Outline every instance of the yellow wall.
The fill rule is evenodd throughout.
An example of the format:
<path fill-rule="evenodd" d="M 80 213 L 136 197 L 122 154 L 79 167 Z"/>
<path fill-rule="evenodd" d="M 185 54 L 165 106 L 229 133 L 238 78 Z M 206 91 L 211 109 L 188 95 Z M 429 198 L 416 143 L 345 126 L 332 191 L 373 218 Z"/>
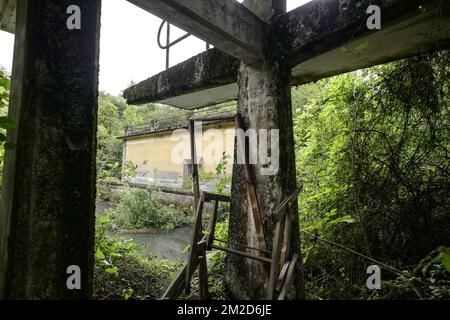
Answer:
<path fill-rule="evenodd" d="M 190 159 L 189 134 L 185 128 L 180 130 L 149 134 L 136 137 L 129 137 L 124 140 L 124 163 L 130 162 L 138 166 L 137 173 L 137 182 L 147 182 L 164 184 L 164 180 L 175 180 L 171 184 L 177 180 L 181 181 L 183 176 L 183 159 Z M 200 150 L 200 143 L 203 144 L 202 148 L 203 152 L 198 151 L 197 158 L 202 159 L 199 168 L 201 172 L 215 172 L 216 167 L 224 151 L 228 156 L 227 174 L 231 175 L 234 149 L 235 126 L 233 122 L 228 124 L 213 124 L 203 126 L 203 136 L 196 134 L 197 150 Z"/>

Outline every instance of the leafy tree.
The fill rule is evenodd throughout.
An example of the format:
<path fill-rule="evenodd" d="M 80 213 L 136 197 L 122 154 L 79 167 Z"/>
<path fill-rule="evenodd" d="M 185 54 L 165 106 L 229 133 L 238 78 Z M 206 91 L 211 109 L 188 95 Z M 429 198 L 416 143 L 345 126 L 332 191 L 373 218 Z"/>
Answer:
<path fill-rule="evenodd" d="M 295 130 L 298 179 L 304 183 L 304 191 L 300 198 L 299 213 L 303 229 L 356 250 L 403 268 L 416 264 L 433 249 L 450 243 L 450 185 L 449 181 L 450 113 L 449 81 L 450 77 L 450 56 L 448 50 L 436 54 L 413 58 L 328 79 L 294 90 L 293 96 L 295 109 Z M 353 290 L 352 282 L 364 283 L 364 261 L 342 251 L 319 246 L 312 236 L 306 236 L 307 241 L 303 243 L 309 261 L 308 265 L 319 273 L 332 269 L 339 275 L 331 285 L 336 284 L 335 290 L 343 290 L 348 294 Z M 342 277 L 349 280 L 347 288 L 343 289 Z M 343 292 L 334 292 L 334 298 Z"/>

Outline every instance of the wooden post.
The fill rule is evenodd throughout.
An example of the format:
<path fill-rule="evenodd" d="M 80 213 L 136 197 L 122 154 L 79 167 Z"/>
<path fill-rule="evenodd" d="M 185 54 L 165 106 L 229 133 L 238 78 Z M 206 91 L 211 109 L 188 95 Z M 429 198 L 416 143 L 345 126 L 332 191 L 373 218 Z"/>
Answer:
<path fill-rule="evenodd" d="M 17 23 L 12 81 L 10 114 L 18 124 L 18 128 L 8 133 L 8 141 L 15 144 L 15 148 L 6 152 L 4 181 L 0 214 L 0 293 L 2 298 L 13 299 L 90 299 L 92 292 L 94 253 L 95 200 L 97 103 L 98 95 L 98 65 L 101 0 L 49 0 L 43 1 L 17 0 Z M 68 20 L 76 10 L 67 15 L 68 8 L 74 5 L 80 9 L 81 29 L 69 29 Z"/>
<path fill-rule="evenodd" d="M 198 264 L 198 242 L 200 241 L 202 232 L 202 220 L 204 201 L 204 193 L 202 193 L 197 205 L 194 229 L 189 251 L 186 273 L 185 290 L 186 294 L 190 294 L 190 284 L 193 272 Z"/>
<path fill-rule="evenodd" d="M 198 201 L 200 197 L 200 192 L 199 177 L 197 160 L 196 147 L 195 125 L 195 121 L 193 120 L 189 120 L 188 124 L 190 135 L 191 160 L 192 166 L 193 191 L 194 195 L 194 212 L 196 212 L 197 208 Z"/>
<path fill-rule="evenodd" d="M 213 214 L 210 221 L 207 238 L 207 249 L 210 250 L 214 242 L 215 232 L 216 225 L 218 217 L 219 201 L 215 200 L 217 201 L 214 201 L 214 207 Z"/>
<path fill-rule="evenodd" d="M 207 240 L 206 235 L 199 244 L 199 258 L 198 256 L 199 264 L 198 274 L 199 278 L 199 296 L 201 300 L 206 300 L 209 298 L 208 285 L 207 263 L 206 250 Z"/>

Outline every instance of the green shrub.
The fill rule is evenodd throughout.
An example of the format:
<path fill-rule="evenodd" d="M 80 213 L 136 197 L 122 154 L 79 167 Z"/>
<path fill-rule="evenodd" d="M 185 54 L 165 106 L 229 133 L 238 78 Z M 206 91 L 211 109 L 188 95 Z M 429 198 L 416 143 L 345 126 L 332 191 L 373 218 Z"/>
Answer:
<path fill-rule="evenodd" d="M 177 208 L 173 207 L 165 206 L 155 199 L 150 189 L 125 189 L 120 191 L 120 198 L 118 206 L 110 212 L 114 221 L 118 226 L 132 229 L 151 228 L 149 227 L 159 228 L 165 230 L 171 230 L 186 225 L 190 225 L 193 219 Z"/>
<path fill-rule="evenodd" d="M 224 281 L 226 253 L 217 251 L 212 254 L 209 260 L 208 273 L 209 274 L 208 281 L 209 290 L 211 297 L 215 300 L 226 300 L 230 297 L 228 296 Z M 229 223 L 228 219 L 221 222 L 218 222 L 216 226 L 215 238 L 224 240 L 228 239 L 228 229 Z M 216 245 L 223 245 L 217 242 Z"/>
<path fill-rule="evenodd" d="M 155 257 L 144 257 L 139 252 L 139 246 L 132 241 L 108 236 L 106 230 L 111 220 L 106 216 L 99 221 L 96 230 L 95 262 L 94 275 L 94 298 L 102 300 L 128 300 L 159 299 L 167 286 L 179 270 L 181 266 L 166 260 L 156 260 Z"/>

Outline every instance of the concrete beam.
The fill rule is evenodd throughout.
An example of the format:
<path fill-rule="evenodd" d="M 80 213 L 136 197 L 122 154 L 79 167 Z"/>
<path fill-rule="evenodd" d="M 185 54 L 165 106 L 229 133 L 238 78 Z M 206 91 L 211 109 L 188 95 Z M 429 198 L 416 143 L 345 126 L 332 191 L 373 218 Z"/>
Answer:
<path fill-rule="evenodd" d="M 101 0 L 19 0 L 17 11 L 17 21 L 9 114 L 18 124 L 16 129 L 8 131 L 8 141 L 16 146 L 6 151 L 0 210 L 0 298 L 15 300 L 55 300 L 88 299 L 92 297 L 92 289 L 94 261 L 95 217 L 95 181 L 96 169 L 95 160 L 97 113 L 100 22 Z M 66 9 L 73 4 L 79 6 L 83 12 L 81 30 L 69 30 L 66 25 Z M 67 287 L 69 266 L 79 266 L 80 290 Z"/>
<path fill-rule="evenodd" d="M 419 54 L 450 47 L 450 1 L 383 0 L 378 2 L 382 9 L 382 29 L 376 32 L 366 29 L 366 9 L 370 1 L 364 0 L 361 6 L 357 7 L 356 3 L 362 0 L 348 0 L 345 8 L 342 1 L 332 0 L 316 0 L 285 14 L 277 17 L 272 24 L 273 37 L 270 54 L 278 60 L 285 60 L 292 68 L 292 85 L 300 85 L 327 77 L 400 59 Z M 128 95 L 129 101 L 133 103 L 160 102 L 187 109 L 196 108 L 236 99 L 238 92 L 235 75 L 238 68 L 237 59 L 233 62 L 227 55 L 218 53 L 198 64 L 199 57 L 208 56 L 206 52 L 145 81 L 164 84 L 159 86 L 138 85 L 140 101 Z M 210 80 L 211 76 L 203 70 L 210 63 L 214 68 L 214 81 Z M 423 5 L 421 10 L 418 3 Z"/>
<path fill-rule="evenodd" d="M 0 0 L 0 30 L 8 32 L 13 33 L 15 32 L 16 16 L 16 11 L 17 1 L 15 0 Z"/>
<path fill-rule="evenodd" d="M 275 19 L 273 25 L 271 47 L 275 49 L 270 52 L 278 59 L 285 60 L 292 68 L 293 84 L 302 84 L 331 76 L 436 50 L 450 47 L 450 2 L 442 0 L 352 0 L 347 1 L 327 0 L 315 0 Z M 382 26 L 381 30 L 369 30 L 365 24 L 369 15 L 365 12 L 370 4 L 378 5 L 381 9 Z"/>
<path fill-rule="evenodd" d="M 261 64 L 265 55 L 264 45 L 265 45 L 266 24 L 248 9 L 235 0 L 192 0 L 188 1 L 182 0 L 128 0 L 128 1 L 184 30 L 213 45 L 224 52 L 250 64 Z"/>
<path fill-rule="evenodd" d="M 194 109 L 235 99 L 237 98 L 237 86 L 236 82 L 239 63 L 238 60 L 214 48 L 198 55 L 190 59 L 144 81 L 124 91 L 123 94 L 129 104 L 142 104 L 150 102 L 157 102 L 186 109 Z"/>

